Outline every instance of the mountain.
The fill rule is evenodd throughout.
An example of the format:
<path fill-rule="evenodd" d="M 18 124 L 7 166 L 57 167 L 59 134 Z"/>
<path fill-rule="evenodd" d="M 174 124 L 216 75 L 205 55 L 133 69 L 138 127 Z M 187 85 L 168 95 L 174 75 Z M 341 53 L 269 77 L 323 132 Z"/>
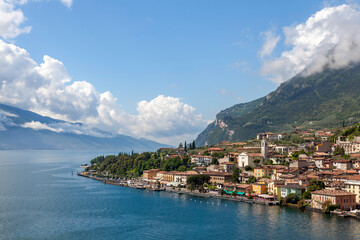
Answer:
<path fill-rule="evenodd" d="M 212 145 L 223 141 L 238 141 L 250 139 L 256 137 L 257 133 L 268 131 L 275 132 L 288 132 L 294 130 L 295 128 L 306 129 L 334 128 L 346 124 L 350 124 L 356 122 L 360 119 L 360 64 L 356 64 L 340 69 L 327 69 L 322 72 L 305 77 L 304 74 L 300 74 L 281 84 L 277 89 L 266 96 L 248 103 L 238 104 L 218 113 L 215 120 L 197 137 L 196 141 L 197 147 L 206 144 Z"/>
<path fill-rule="evenodd" d="M 169 146 L 145 139 L 138 139 L 124 135 L 116 135 L 93 128 L 80 123 L 73 123 L 42 116 L 33 112 L 2 104 L 0 104 L 0 149 L 15 149 L 54 150 L 112 150 L 128 152 L 133 151 L 137 152 L 148 151 L 153 151 L 159 148 Z"/>

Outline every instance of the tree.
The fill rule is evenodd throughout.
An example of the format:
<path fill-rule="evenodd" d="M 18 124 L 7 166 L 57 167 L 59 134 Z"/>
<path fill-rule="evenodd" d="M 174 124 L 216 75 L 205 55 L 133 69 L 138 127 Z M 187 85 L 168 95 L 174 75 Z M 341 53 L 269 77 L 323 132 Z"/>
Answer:
<path fill-rule="evenodd" d="M 245 171 L 252 171 L 253 170 L 251 166 L 247 165 L 245 167 Z"/>
<path fill-rule="evenodd" d="M 259 159 L 254 159 L 253 161 L 256 166 L 258 166 L 258 164 L 259 164 L 261 160 Z"/>
<path fill-rule="evenodd" d="M 240 169 L 236 167 L 233 169 L 232 177 L 232 181 L 236 183 L 240 182 L 239 181 L 239 179 Z"/>
<path fill-rule="evenodd" d="M 295 204 L 299 201 L 299 197 L 298 196 L 296 193 L 291 193 L 287 195 L 287 202 L 290 203 Z"/>
<path fill-rule="evenodd" d="M 255 176 L 251 176 L 246 182 L 248 184 L 255 183 L 256 181 L 256 177 Z"/>
<path fill-rule="evenodd" d="M 196 149 L 195 141 L 194 139 L 192 145 L 193 149 Z"/>
<path fill-rule="evenodd" d="M 311 192 L 313 191 L 320 190 L 325 188 L 325 185 L 323 181 L 319 180 L 312 179 L 309 184 L 307 188 L 307 190 Z"/>
<path fill-rule="evenodd" d="M 333 203 L 329 200 L 328 200 L 324 202 L 323 201 L 322 206 L 323 212 L 328 212 L 326 211 L 330 209 L 329 208 L 332 204 Z M 328 213 L 330 212 L 329 210 Z"/>
<path fill-rule="evenodd" d="M 196 189 L 197 189 L 205 183 L 209 183 L 210 179 L 210 176 L 206 175 L 196 175 L 188 177 L 187 182 L 188 187 L 193 186 L 195 190 Z"/>
<path fill-rule="evenodd" d="M 310 191 L 306 191 L 302 194 L 302 198 L 305 199 L 311 199 L 311 192 Z"/>
<path fill-rule="evenodd" d="M 293 152 L 291 156 L 293 160 L 298 160 L 299 157 L 299 153 L 298 152 L 294 152 L 294 154 Z"/>
<path fill-rule="evenodd" d="M 185 140 L 184 147 L 184 151 L 187 152 L 187 145 Z"/>
<path fill-rule="evenodd" d="M 337 146 L 334 151 L 333 154 L 335 156 L 340 156 L 338 155 L 343 156 L 345 155 L 345 151 L 343 147 L 339 146 Z"/>
<path fill-rule="evenodd" d="M 191 191 L 195 190 L 195 186 L 193 185 L 187 185 L 187 189 Z"/>
<path fill-rule="evenodd" d="M 224 157 L 224 153 L 222 152 L 215 152 L 210 156 L 217 158 L 223 158 Z"/>
<path fill-rule="evenodd" d="M 178 171 L 183 172 L 187 171 L 186 170 L 186 166 L 180 166 L 178 169 Z"/>
<path fill-rule="evenodd" d="M 183 148 L 183 144 L 181 142 L 178 147 L 179 148 Z"/>
<path fill-rule="evenodd" d="M 212 160 L 211 164 L 215 165 L 219 165 L 219 163 L 218 159 L 214 157 Z"/>

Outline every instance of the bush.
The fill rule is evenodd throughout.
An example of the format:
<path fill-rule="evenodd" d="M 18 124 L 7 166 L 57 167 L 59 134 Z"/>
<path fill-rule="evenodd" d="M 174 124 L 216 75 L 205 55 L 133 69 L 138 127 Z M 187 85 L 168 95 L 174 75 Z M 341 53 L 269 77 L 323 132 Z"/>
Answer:
<path fill-rule="evenodd" d="M 329 200 L 325 201 L 322 205 L 322 208 L 325 213 L 330 213 L 330 211 L 333 211 L 339 207 L 337 204 L 331 204 L 333 203 Z"/>
<path fill-rule="evenodd" d="M 297 204 L 298 206 L 298 207 L 302 208 L 305 207 L 306 204 L 304 199 L 300 199 L 302 200 L 299 200 Z"/>
<path fill-rule="evenodd" d="M 333 205 L 328 206 L 325 211 L 325 213 L 330 213 L 330 212 L 335 210 L 336 209 L 340 207 L 336 204 L 331 204 Z"/>
<path fill-rule="evenodd" d="M 310 191 L 306 191 L 302 194 L 302 198 L 305 199 L 311 199 L 311 192 Z"/>
<path fill-rule="evenodd" d="M 255 176 L 251 176 L 246 182 L 248 184 L 255 183 L 256 181 L 256 177 Z"/>
<path fill-rule="evenodd" d="M 289 195 L 288 193 L 287 199 L 287 203 L 295 204 L 298 203 L 299 199 L 298 195 L 294 193 L 290 193 Z"/>
<path fill-rule="evenodd" d="M 251 166 L 247 165 L 245 167 L 245 171 L 252 171 L 253 170 Z"/>

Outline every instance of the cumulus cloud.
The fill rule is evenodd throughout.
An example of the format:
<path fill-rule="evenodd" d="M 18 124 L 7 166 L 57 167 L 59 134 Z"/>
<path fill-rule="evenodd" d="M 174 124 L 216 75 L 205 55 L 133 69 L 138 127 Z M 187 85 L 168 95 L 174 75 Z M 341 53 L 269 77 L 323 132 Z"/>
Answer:
<path fill-rule="evenodd" d="M 24 26 L 24 24 L 27 20 L 19 6 L 28 3 L 28 0 L 0 0 L 0 36 L 4 39 L 9 39 L 14 38 L 21 34 L 25 33 L 29 33 L 31 30 L 31 26 Z M 60 0 L 66 7 L 71 8 L 73 0 Z M 37 0 L 40 1 L 42 0 Z"/>
<path fill-rule="evenodd" d="M 23 25 L 26 20 L 26 19 L 22 11 L 15 6 L 20 5 L 21 5 L 27 2 L 26 0 L 0 0 L 0 36 L 5 39 L 12 38 L 13 38 L 23 33 L 29 33 L 32 27 L 28 26 L 23 26 Z"/>
<path fill-rule="evenodd" d="M 170 137 L 174 135 L 181 135 L 191 133 L 195 130 L 200 130 L 206 123 L 200 114 L 195 114 L 195 108 L 187 104 L 182 103 L 179 98 L 169 97 L 161 95 L 150 101 L 143 100 L 139 102 L 137 108 L 138 114 L 136 117 L 137 123 L 135 126 L 134 132 L 138 134 L 142 132 L 146 133 L 152 136 L 165 137 Z"/>
<path fill-rule="evenodd" d="M 275 82 L 280 83 L 285 81 L 301 72 L 306 75 L 309 75 L 321 71 L 326 67 L 331 68 L 340 68 L 352 63 L 360 61 L 360 13 L 358 5 L 348 5 L 345 4 L 333 7 L 326 7 L 312 15 L 306 22 L 293 26 L 283 28 L 283 33 L 285 37 L 285 44 L 289 49 L 281 53 L 280 57 L 269 59 L 264 61 L 261 72 Z M 264 43 L 264 49 L 267 42 Z"/>
<path fill-rule="evenodd" d="M 104 131 L 110 131 L 117 134 L 125 134 L 157 140 L 160 138 L 169 143 L 171 138 L 193 134 L 205 127 L 207 123 L 200 115 L 195 113 L 195 108 L 184 103 L 177 98 L 160 95 L 151 101 L 144 100 L 139 102 L 137 107 L 138 115 L 129 114 L 122 110 L 115 97 L 109 92 L 99 93 L 90 82 L 82 81 L 72 81 L 63 63 L 56 59 L 45 55 L 41 64 L 35 62 L 27 51 L 15 45 L 0 40 L 0 102 L 5 103 L 36 112 L 43 115 L 72 122 L 82 122 L 89 126 L 86 130 L 84 126 L 78 127 L 61 125 L 47 124 L 36 122 L 26 123 L 22 126 L 37 129 L 45 129 L 57 132 L 70 132 L 95 135 L 100 133 L 96 131 L 91 132 L 90 127 L 94 127 Z"/>

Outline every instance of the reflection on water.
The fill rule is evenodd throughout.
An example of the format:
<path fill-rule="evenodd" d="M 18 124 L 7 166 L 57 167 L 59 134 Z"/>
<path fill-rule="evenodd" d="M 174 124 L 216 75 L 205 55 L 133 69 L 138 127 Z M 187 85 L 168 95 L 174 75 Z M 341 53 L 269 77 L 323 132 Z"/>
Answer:
<path fill-rule="evenodd" d="M 93 152 L 59 151 L 0 151 L 0 239 L 288 239 L 360 239 L 360 228 L 358 220 L 352 219 L 346 219 L 293 209 L 243 203 L 162 192 L 145 191 L 109 185 L 71 174 L 81 169 L 79 165 L 85 163 L 97 155 L 106 153 Z"/>

